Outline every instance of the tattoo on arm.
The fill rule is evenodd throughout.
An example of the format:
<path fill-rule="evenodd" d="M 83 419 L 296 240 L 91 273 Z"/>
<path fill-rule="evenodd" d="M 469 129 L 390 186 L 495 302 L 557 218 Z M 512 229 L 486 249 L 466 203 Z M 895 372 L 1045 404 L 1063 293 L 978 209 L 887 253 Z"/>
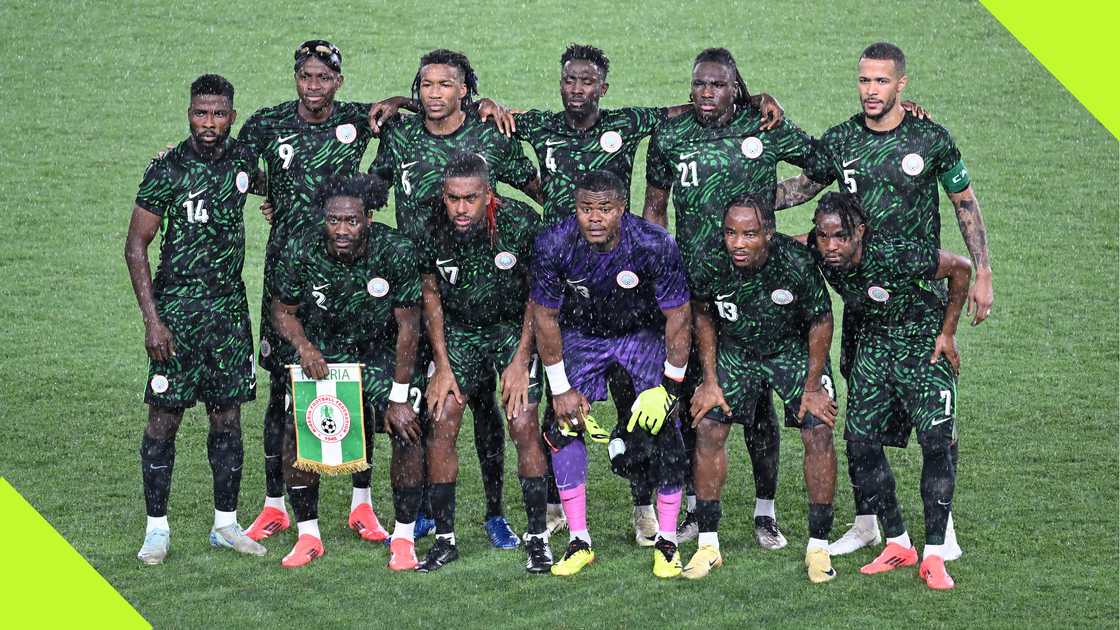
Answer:
<path fill-rule="evenodd" d="M 953 200 L 961 233 L 970 255 L 973 266 L 977 269 L 990 267 L 990 261 L 986 230 L 977 200 L 969 194 Z"/>
<path fill-rule="evenodd" d="M 779 183 L 775 192 L 774 207 L 776 211 L 805 203 L 817 195 L 825 186 L 814 181 L 803 174 L 796 177 L 788 178 Z"/>

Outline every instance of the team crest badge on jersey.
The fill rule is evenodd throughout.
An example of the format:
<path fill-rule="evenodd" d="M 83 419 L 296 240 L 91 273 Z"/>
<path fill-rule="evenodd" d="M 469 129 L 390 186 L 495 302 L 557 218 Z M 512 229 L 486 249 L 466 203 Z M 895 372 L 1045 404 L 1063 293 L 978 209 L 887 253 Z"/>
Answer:
<path fill-rule="evenodd" d="M 890 296 L 889 292 L 884 288 L 877 286 L 871 286 L 867 291 L 867 295 L 873 300 L 880 303 L 884 303 L 888 301 Z"/>
<path fill-rule="evenodd" d="M 344 144 L 351 144 L 357 137 L 357 131 L 354 125 L 348 123 L 336 127 L 336 138 Z"/>
<path fill-rule="evenodd" d="M 326 395 L 319 395 L 308 406 L 305 417 L 305 421 L 312 434 L 324 443 L 337 443 L 342 441 L 350 431 L 350 414 L 344 403 L 334 396 Z"/>
<path fill-rule="evenodd" d="M 793 301 L 794 297 L 792 293 L 785 289 L 776 289 L 771 294 L 771 299 L 775 304 L 782 305 L 788 305 Z"/>
<path fill-rule="evenodd" d="M 514 267 L 517 262 L 517 257 L 512 253 L 503 251 L 496 256 L 494 260 L 496 266 L 501 270 L 508 270 Z"/>
<path fill-rule="evenodd" d="M 907 175 L 916 176 L 920 174 L 924 168 L 924 160 L 921 155 L 915 153 L 911 153 L 904 156 L 901 163 L 902 169 Z"/>
<path fill-rule="evenodd" d="M 238 191 L 243 194 L 247 192 L 249 188 L 249 177 L 247 173 L 242 171 L 236 175 L 235 183 Z"/>
<path fill-rule="evenodd" d="M 631 289 L 639 285 L 639 277 L 634 272 L 627 270 L 625 270 L 618 273 L 616 277 L 616 281 L 619 286 L 625 289 Z"/>
<path fill-rule="evenodd" d="M 367 282 L 367 290 L 370 295 L 378 298 L 383 297 L 389 293 L 389 283 L 384 278 L 376 277 Z"/>
<path fill-rule="evenodd" d="M 271 345 L 267 339 L 262 339 L 260 343 L 260 353 L 261 357 L 267 358 L 271 353 Z"/>
<path fill-rule="evenodd" d="M 599 142 L 602 149 L 608 153 L 614 153 L 621 149 L 623 142 L 622 136 L 617 132 L 612 130 L 604 133 L 600 138 Z"/>
<path fill-rule="evenodd" d="M 747 138 L 742 142 L 741 149 L 743 155 L 749 159 L 756 159 L 762 155 L 764 147 L 762 141 L 756 137 L 752 136 Z"/>
<path fill-rule="evenodd" d="M 161 394 L 167 391 L 169 387 L 169 382 L 166 376 L 159 374 L 152 376 L 150 386 L 152 391 L 157 394 Z"/>

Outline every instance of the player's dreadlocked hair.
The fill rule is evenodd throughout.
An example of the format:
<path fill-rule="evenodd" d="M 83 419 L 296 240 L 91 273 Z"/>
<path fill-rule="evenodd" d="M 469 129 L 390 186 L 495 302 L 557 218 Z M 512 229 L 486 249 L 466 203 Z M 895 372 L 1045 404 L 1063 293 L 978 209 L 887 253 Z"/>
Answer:
<path fill-rule="evenodd" d="M 314 207 L 321 213 L 325 213 L 327 201 L 336 197 L 349 197 L 361 199 L 366 215 L 384 206 L 388 197 L 388 186 L 383 180 L 374 175 L 361 175 L 349 176 L 333 175 L 328 178 L 316 189 L 313 200 Z"/>
<path fill-rule="evenodd" d="M 819 217 L 830 215 L 837 216 L 840 221 L 844 236 L 851 236 L 859 225 L 865 225 L 865 235 L 869 233 L 869 228 L 866 224 L 866 216 L 862 205 L 857 197 L 849 193 L 829 192 L 822 196 L 814 213 L 813 220 L 815 225 Z"/>
<path fill-rule="evenodd" d="M 562 68 L 569 61 L 577 60 L 590 62 L 598 68 L 600 72 L 602 80 L 605 82 L 609 68 L 609 61 L 604 52 L 597 47 L 572 43 L 568 47 L 561 56 L 560 63 Z"/>
<path fill-rule="evenodd" d="M 704 62 L 712 62 L 720 64 L 731 69 L 738 85 L 734 100 L 734 104 L 742 109 L 750 106 L 750 94 L 745 81 L 740 74 L 735 60 L 732 54 L 726 48 L 708 48 L 703 51 L 695 58 L 693 67 Z"/>
<path fill-rule="evenodd" d="M 422 105 L 419 92 L 422 71 L 425 66 L 433 64 L 449 65 L 457 68 L 467 89 L 465 96 L 461 99 L 461 105 L 464 109 L 473 102 L 473 97 L 478 95 L 478 79 L 468 59 L 463 53 L 444 49 L 436 49 L 420 57 L 420 65 L 412 85 L 411 95 L 414 100 Z"/>
<path fill-rule="evenodd" d="M 894 62 L 896 72 L 898 76 L 906 75 L 906 60 L 903 51 L 897 46 L 888 42 L 877 42 L 865 48 L 861 54 L 860 59 L 885 60 L 890 60 Z"/>
<path fill-rule="evenodd" d="M 191 84 L 190 93 L 192 97 L 203 95 L 215 95 L 227 97 L 232 107 L 234 99 L 234 87 L 229 81 L 220 75 L 212 74 L 206 74 L 200 76 Z"/>
<path fill-rule="evenodd" d="M 453 155 L 443 171 L 442 178 L 443 183 L 452 178 L 480 178 L 489 187 L 489 169 L 487 163 L 483 157 L 476 153 L 463 152 Z M 497 238 L 497 210 L 501 205 L 501 200 L 496 194 L 492 194 L 486 208 L 486 227 L 492 246 L 496 246 Z M 442 197 L 435 202 L 439 207 L 433 216 L 440 217 L 442 221 L 446 221 L 447 217 L 446 209 L 442 207 Z"/>
<path fill-rule="evenodd" d="M 724 220 L 732 208 L 752 208 L 757 210 L 758 217 L 763 227 L 769 230 L 775 230 L 775 215 L 771 201 L 766 197 L 762 195 L 754 193 L 744 193 L 734 198 L 726 207 L 724 211 Z"/>
<path fill-rule="evenodd" d="M 628 192 L 626 184 L 614 173 L 610 171 L 600 169 L 588 172 L 580 176 L 575 183 L 575 191 L 583 190 L 589 192 L 613 192 L 619 199 L 626 200 L 628 196 Z"/>

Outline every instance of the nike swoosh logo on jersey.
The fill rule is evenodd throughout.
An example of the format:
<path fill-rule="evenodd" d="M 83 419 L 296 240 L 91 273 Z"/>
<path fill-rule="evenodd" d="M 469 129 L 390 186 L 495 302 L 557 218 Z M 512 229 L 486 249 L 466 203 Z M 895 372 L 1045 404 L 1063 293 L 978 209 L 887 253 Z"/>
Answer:
<path fill-rule="evenodd" d="M 191 193 L 188 193 L 188 199 L 193 199 L 197 197 L 205 192 L 205 189 L 199 191 Z"/>
<path fill-rule="evenodd" d="M 556 141 L 550 140 L 546 140 L 545 146 L 549 147 L 561 145 L 566 143 L 566 140 L 560 140 Z"/>
<path fill-rule="evenodd" d="M 698 154 L 700 151 L 696 150 L 698 151 L 693 151 L 685 154 L 681 154 L 679 158 L 680 160 L 684 160 L 694 156 Z"/>
<path fill-rule="evenodd" d="M 412 161 L 414 162 L 405 163 L 401 163 L 400 167 L 402 170 L 410 167 L 418 163 L 418 161 Z"/>
<path fill-rule="evenodd" d="M 293 138 L 298 136 L 299 134 L 298 133 L 294 134 L 293 134 L 286 137 L 278 137 L 277 140 L 278 143 L 282 144 L 287 142 Z"/>
<path fill-rule="evenodd" d="M 937 503 L 942 506 L 946 506 L 946 507 L 951 505 L 951 501 L 946 501 L 938 500 Z"/>
<path fill-rule="evenodd" d="M 733 294 L 734 296 L 734 292 L 722 295 L 716 295 L 716 299 L 718 300 L 722 300 L 732 296 Z"/>
<path fill-rule="evenodd" d="M 437 266 L 441 266 L 447 263 L 452 262 L 454 261 L 453 257 L 452 259 L 445 259 L 441 260 L 437 258 L 436 263 Z"/>
<path fill-rule="evenodd" d="M 585 278 L 580 279 L 576 280 L 566 280 L 567 283 L 573 285 L 581 283 L 587 280 L 586 276 Z"/>
<path fill-rule="evenodd" d="M 319 291 L 329 286 L 329 282 L 328 284 L 318 285 L 319 286 L 313 285 L 313 290 L 318 291 Z"/>
<path fill-rule="evenodd" d="M 846 168 L 850 165 L 858 161 L 859 161 L 860 158 L 857 158 L 850 160 L 843 163 L 841 167 Z"/>
<path fill-rule="evenodd" d="M 952 418 L 948 417 L 946 417 L 939 420 L 933 421 L 931 421 L 931 426 L 935 426 L 941 424 L 950 420 Z"/>

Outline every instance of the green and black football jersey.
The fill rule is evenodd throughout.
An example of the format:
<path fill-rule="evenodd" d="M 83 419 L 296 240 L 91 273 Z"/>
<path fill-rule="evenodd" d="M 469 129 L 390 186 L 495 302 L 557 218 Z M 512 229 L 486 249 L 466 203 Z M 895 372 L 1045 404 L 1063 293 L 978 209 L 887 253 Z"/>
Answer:
<path fill-rule="evenodd" d="M 140 185 L 135 201 L 136 205 L 162 217 L 161 230 L 160 260 L 153 284 L 153 294 L 189 298 L 213 298 L 244 291 L 242 272 L 245 253 L 244 206 L 250 185 L 257 172 L 257 157 L 251 148 L 233 139 L 227 139 L 221 157 L 213 161 L 202 158 L 186 139 L 160 159 L 152 160 Z"/>
<path fill-rule="evenodd" d="M 309 340 L 326 354 L 347 356 L 375 344 L 392 346 L 395 342 L 397 329 L 393 308 L 417 306 L 420 298 L 420 282 L 414 246 L 394 229 L 379 223 L 371 223 L 366 255 L 349 264 L 329 255 L 325 236 L 320 232 L 287 242 L 273 278 L 273 294 L 284 304 L 299 305 L 297 315 Z"/>
<path fill-rule="evenodd" d="M 706 253 L 719 246 L 723 213 L 730 201 L 744 193 L 758 193 L 772 200 L 777 183 L 777 164 L 782 161 L 802 167 L 812 152 L 812 139 L 787 118 L 777 128 L 766 131 L 759 130 L 764 121 L 758 109 L 746 108 L 736 114 L 727 125 L 720 127 L 703 126 L 692 112 L 666 122 L 654 133 L 647 157 L 647 183 L 671 191 L 676 214 L 676 236 L 686 263 L 696 253 Z"/>
<path fill-rule="evenodd" d="M 693 300 L 710 303 L 718 320 L 720 356 L 730 352 L 762 358 L 808 346 L 806 334 L 809 324 L 820 316 L 831 313 L 831 304 L 821 274 L 807 248 L 787 236 L 776 233 L 770 243 L 768 259 L 760 269 L 751 273 L 735 267 L 725 248 L 694 259 L 689 271 L 689 281 Z"/>
<path fill-rule="evenodd" d="M 934 280 L 939 263 L 939 250 L 932 243 L 916 241 L 896 236 L 875 234 L 864 240 L 859 264 L 852 270 L 836 270 L 825 264 L 820 253 L 816 248 L 814 235 L 809 233 L 810 250 L 825 278 L 843 299 L 846 308 L 853 305 L 862 311 L 860 336 L 872 335 L 902 337 L 916 337 L 935 336 L 940 333 L 946 305 L 946 299 Z"/>
<path fill-rule="evenodd" d="M 544 195 L 543 214 L 545 225 L 552 225 L 573 214 L 575 182 L 582 173 L 600 169 L 610 171 L 623 180 L 629 192 L 635 154 L 641 141 L 652 133 L 667 117 L 667 109 L 630 107 L 613 110 L 601 110 L 599 119 L 593 127 L 581 130 L 569 127 L 563 112 L 548 112 L 533 110 L 515 115 L 516 137 L 527 142 L 533 147 L 541 168 L 542 187 Z"/>
<path fill-rule="evenodd" d="M 432 218 L 430 228 L 419 245 L 422 273 L 435 275 L 438 281 L 444 315 L 447 322 L 459 327 L 482 327 L 500 323 L 515 323 L 520 326 L 528 299 L 529 283 L 533 244 L 540 225 L 540 218 L 530 206 L 517 200 L 503 199 L 496 211 L 496 231 L 492 238 L 486 226 L 468 235 L 459 236 L 444 215 L 437 215 Z"/>
<path fill-rule="evenodd" d="M 946 128 L 928 120 L 920 120 L 907 113 L 898 127 L 888 132 L 869 130 L 861 113 L 831 128 L 821 137 L 817 149 L 804 170 L 805 175 L 819 183 L 828 184 L 837 180 L 841 189 L 857 195 L 865 208 L 869 226 L 879 234 L 893 234 L 916 240 L 927 241 L 937 248 L 940 243 L 940 229 L 938 180 L 951 193 L 963 191 L 971 183 L 959 152 Z"/>
<path fill-rule="evenodd" d="M 480 154 L 490 167 L 491 187 L 498 181 L 520 188 L 536 175 L 536 168 L 526 156 L 519 141 L 504 136 L 492 122 L 483 122 L 474 111 L 468 111 L 462 125 L 449 135 L 437 136 L 427 130 L 422 116 L 409 115 L 394 119 L 383 127 L 376 157 L 369 170 L 393 185 L 397 226 L 407 237 L 417 240 L 422 236 L 436 199 L 442 195 L 441 183 L 443 170 L 456 153 L 470 152 Z"/>
<path fill-rule="evenodd" d="M 253 114 L 239 132 L 239 139 L 253 147 L 265 162 L 267 177 L 267 197 L 274 207 L 274 218 L 269 243 L 280 248 L 287 239 L 301 237 L 310 227 L 319 227 L 321 220 L 311 208 L 314 193 L 318 186 L 330 176 L 356 174 L 367 146 L 373 136 L 368 119 L 370 103 L 335 102 L 330 117 L 321 123 L 309 123 L 298 115 L 298 101 L 289 101 L 276 106 L 262 109 Z"/>

